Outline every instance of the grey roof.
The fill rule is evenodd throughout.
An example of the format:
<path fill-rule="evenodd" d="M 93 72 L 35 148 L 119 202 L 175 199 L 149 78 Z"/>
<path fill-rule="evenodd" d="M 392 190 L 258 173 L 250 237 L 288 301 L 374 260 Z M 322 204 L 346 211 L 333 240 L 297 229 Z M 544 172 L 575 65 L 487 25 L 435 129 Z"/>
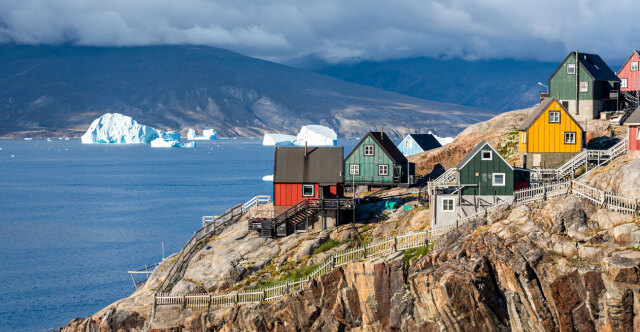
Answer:
<path fill-rule="evenodd" d="M 578 52 L 580 64 L 586 71 L 590 73 L 592 77 L 596 80 L 605 81 L 621 81 L 617 76 L 604 61 L 599 55 L 595 54 L 584 53 Z M 571 53 L 575 56 L 575 52 Z"/>
<path fill-rule="evenodd" d="M 459 170 L 465 166 L 485 145 L 487 145 L 493 150 L 494 154 L 500 157 L 508 167 L 509 166 L 512 170 L 513 168 L 487 141 L 480 141 L 474 148 L 456 167 L 457 170 Z"/>
<path fill-rule="evenodd" d="M 432 149 L 437 148 L 442 146 L 435 137 L 431 134 L 412 134 L 408 135 L 411 136 L 416 143 L 423 151 L 427 151 Z"/>
<path fill-rule="evenodd" d="M 305 158 L 305 147 L 276 147 L 274 155 L 274 183 L 309 183 L 330 184 L 343 183 L 343 178 L 344 164 L 343 159 L 344 153 L 343 147 L 309 147 L 308 152 Z"/>
<path fill-rule="evenodd" d="M 640 125 L 640 107 L 638 107 L 627 119 L 624 123 L 626 125 Z"/>
<path fill-rule="evenodd" d="M 545 112 L 552 102 L 557 101 L 555 97 L 545 98 L 537 105 L 532 109 L 527 117 L 524 121 L 517 129 L 522 131 L 526 130 L 537 121 L 538 118 Z M 579 122 L 575 120 L 571 114 L 566 110 L 562 104 L 558 102 L 561 108 L 565 111 L 564 113 L 570 117 L 577 125 L 582 131 L 584 131 Z"/>

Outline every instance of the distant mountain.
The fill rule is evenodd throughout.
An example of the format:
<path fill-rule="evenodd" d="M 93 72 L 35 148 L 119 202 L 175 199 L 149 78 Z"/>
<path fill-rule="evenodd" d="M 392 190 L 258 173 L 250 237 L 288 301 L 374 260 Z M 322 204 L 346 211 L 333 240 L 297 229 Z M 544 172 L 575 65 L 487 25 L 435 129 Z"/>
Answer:
<path fill-rule="evenodd" d="M 468 61 L 460 59 L 445 60 L 422 57 L 378 62 L 366 61 L 354 64 L 342 64 L 336 65 L 304 63 L 305 66 L 316 66 L 315 71 L 346 81 L 379 88 L 429 100 L 459 104 L 499 112 L 530 107 L 539 101 L 539 92 L 547 89 L 536 83 L 540 82 L 548 86 L 547 81 L 562 59 L 555 63 L 528 61 L 504 60 Z"/>
<path fill-rule="evenodd" d="M 140 123 L 162 129 L 185 130 L 189 127 L 206 128 L 213 127 L 223 136 L 255 136 L 266 132 L 295 133 L 303 124 L 320 124 L 332 127 L 342 136 L 359 136 L 371 129 L 383 127 L 389 134 L 433 130 L 441 136 L 456 134 L 468 125 L 492 117 L 491 113 L 474 108 L 425 100 L 346 82 L 327 76 L 245 56 L 218 48 L 194 46 L 101 47 L 49 46 L 24 46 L 0 44 L 0 136 L 78 135 L 88 127 L 92 120 L 107 112 L 117 112 L 131 116 Z"/>

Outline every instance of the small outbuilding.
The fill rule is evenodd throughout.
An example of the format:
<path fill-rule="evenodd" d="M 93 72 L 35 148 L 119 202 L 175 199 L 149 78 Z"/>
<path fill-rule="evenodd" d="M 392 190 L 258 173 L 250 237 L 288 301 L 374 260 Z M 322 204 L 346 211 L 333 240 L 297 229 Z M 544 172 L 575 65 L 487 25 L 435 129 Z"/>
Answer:
<path fill-rule="evenodd" d="M 532 109 L 528 116 L 518 129 L 519 133 L 519 145 L 518 149 L 523 168 L 557 168 L 583 149 L 585 133 L 580 124 L 556 98 L 545 98 L 542 102 Z"/>
<path fill-rule="evenodd" d="M 640 107 L 635 109 L 635 110 L 624 123 L 628 129 L 628 137 L 627 148 L 630 153 L 634 155 L 640 154 L 640 129 L 639 131 L 640 123 Z"/>
<path fill-rule="evenodd" d="M 416 134 L 408 134 L 403 140 L 397 147 L 406 157 L 434 149 L 442 146 L 435 136 L 431 134 Z"/>
<path fill-rule="evenodd" d="M 343 147 L 276 147 L 274 155 L 274 173 L 273 184 L 274 204 L 275 208 L 293 206 L 305 199 L 324 198 L 334 198 L 341 197 L 343 192 L 344 174 L 343 158 L 344 154 Z"/>
<path fill-rule="evenodd" d="M 345 159 L 345 165 L 347 172 L 345 179 L 345 184 L 358 186 L 362 185 L 370 187 L 373 186 L 409 186 L 415 183 L 415 171 L 414 164 L 409 162 L 407 159 L 388 136 L 382 132 L 369 132 L 356 146 Z"/>

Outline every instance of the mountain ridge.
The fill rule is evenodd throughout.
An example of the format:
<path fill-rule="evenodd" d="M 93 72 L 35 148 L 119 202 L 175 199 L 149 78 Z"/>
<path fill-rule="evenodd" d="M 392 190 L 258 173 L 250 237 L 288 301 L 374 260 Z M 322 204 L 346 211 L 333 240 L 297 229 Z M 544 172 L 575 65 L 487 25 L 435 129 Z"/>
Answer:
<path fill-rule="evenodd" d="M 319 124 L 331 127 L 344 137 L 360 136 L 369 130 L 383 126 L 391 134 L 400 135 L 418 130 L 432 130 L 441 135 L 454 135 L 468 125 L 489 118 L 493 113 L 474 108 L 430 101 L 346 82 L 321 74 L 314 73 L 208 46 L 143 46 L 131 47 L 31 46 L 2 44 L 0 51 L 0 136 L 79 136 L 94 119 L 107 112 L 118 112 L 132 117 L 140 123 L 162 129 L 186 132 L 187 128 L 215 128 L 222 136 L 256 136 L 266 132 L 294 133 L 304 124 Z"/>

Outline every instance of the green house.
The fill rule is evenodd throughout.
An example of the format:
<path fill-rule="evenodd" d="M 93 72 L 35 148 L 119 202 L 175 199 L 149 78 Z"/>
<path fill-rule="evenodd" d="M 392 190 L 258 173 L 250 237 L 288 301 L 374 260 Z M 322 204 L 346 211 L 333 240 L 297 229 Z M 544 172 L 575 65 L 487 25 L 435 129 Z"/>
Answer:
<path fill-rule="evenodd" d="M 379 186 L 409 186 L 414 183 L 415 173 L 414 164 L 408 162 L 407 158 L 399 151 L 397 147 L 389 137 L 382 132 L 369 132 L 356 146 L 348 155 L 345 160 L 345 169 L 347 173 L 345 177 L 345 186 L 356 185 Z"/>
<path fill-rule="evenodd" d="M 515 190 L 523 189 L 529 187 L 529 170 L 512 167 L 488 142 L 484 141 L 477 144 L 475 148 L 457 165 L 457 182 L 461 187 L 461 195 L 492 196 L 511 196 Z"/>
<path fill-rule="evenodd" d="M 550 97 L 555 97 L 569 112 L 575 118 L 579 121 L 585 121 L 600 118 L 600 112 L 615 111 L 618 107 L 618 91 L 620 87 L 620 80 L 599 55 L 576 52 L 571 52 L 549 78 L 549 91 Z"/>

